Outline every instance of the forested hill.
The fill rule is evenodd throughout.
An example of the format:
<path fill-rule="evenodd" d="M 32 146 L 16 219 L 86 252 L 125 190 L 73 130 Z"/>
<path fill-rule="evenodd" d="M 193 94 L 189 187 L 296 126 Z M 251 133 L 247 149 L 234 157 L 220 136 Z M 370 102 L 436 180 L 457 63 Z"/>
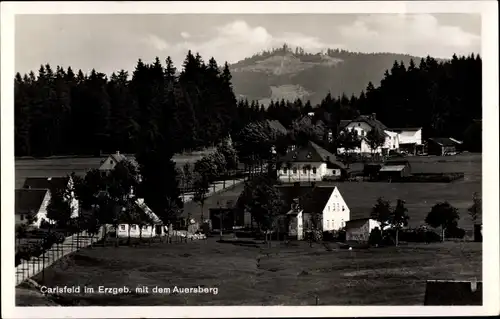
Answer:
<path fill-rule="evenodd" d="M 305 100 L 310 100 L 313 105 L 319 103 L 329 91 L 334 96 L 339 96 L 343 93 L 348 96 L 357 95 L 371 82 L 376 86 L 380 83 L 385 71 L 391 68 L 395 60 L 408 66 L 412 58 L 417 64 L 422 57 L 391 53 L 358 53 L 335 49 L 329 49 L 323 53 L 312 54 L 305 52 L 302 48 L 291 49 L 285 44 L 282 48 L 265 51 L 231 65 L 232 80 L 236 97 L 257 100 L 267 106 L 270 100 L 294 100 L 298 98 Z"/>

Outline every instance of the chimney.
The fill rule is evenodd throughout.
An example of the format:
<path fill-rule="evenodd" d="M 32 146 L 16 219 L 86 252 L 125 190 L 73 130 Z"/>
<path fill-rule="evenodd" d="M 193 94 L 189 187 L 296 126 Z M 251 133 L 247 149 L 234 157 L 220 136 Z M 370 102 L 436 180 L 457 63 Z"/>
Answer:
<path fill-rule="evenodd" d="M 120 152 L 118 151 L 116 151 L 116 155 L 119 156 L 120 154 Z"/>

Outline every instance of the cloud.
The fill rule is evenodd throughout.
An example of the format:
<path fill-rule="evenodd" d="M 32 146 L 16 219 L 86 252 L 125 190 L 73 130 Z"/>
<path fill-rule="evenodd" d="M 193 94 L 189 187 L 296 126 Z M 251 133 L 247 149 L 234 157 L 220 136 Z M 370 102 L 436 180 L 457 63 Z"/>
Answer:
<path fill-rule="evenodd" d="M 156 35 L 152 34 L 148 34 L 145 38 L 142 39 L 142 42 L 153 47 L 155 49 L 159 51 L 163 51 L 169 48 L 169 44 L 164 40 Z"/>
<path fill-rule="evenodd" d="M 263 50 L 279 47 L 286 43 L 292 48 L 299 46 L 313 52 L 323 50 L 329 47 L 339 47 L 339 44 L 327 43 L 321 41 L 318 37 L 310 36 L 299 33 L 291 33 L 287 32 L 279 35 L 273 35 L 265 28 L 261 26 L 251 26 L 246 22 L 242 20 L 237 20 L 230 23 L 220 26 L 215 27 L 207 34 L 199 36 L 202 41 L 194 41 L 189 37 L 183 36 L 185 41 L 177 43 L 168 43 L 157 36 L 148 35 L 145 40 L 150 45 L 160 51 L 167 51 L 172 57 L 176 64 L 183 60 L 188 50 L 195 52 L 199 52 L 201 56 L 208 60 L 212 55 L 221 64 L 226 61 L 230 63 L 233 63 L 255 54 Z"/>
<path fill-rule="evenodd" d="M 428 14 L 401 14 L 393 15 L 371 15 L 358 17 L 352 24 L 340 26 L 339 32 L 346 49 L 355 51 L 368 52 L 383 52 L 406 53 L 422 56 L 430 55 L 435 57 L 448 58 L 454 53 L 461 54 L 468 54 L 472 52 L 480 52 L 481 37 L 463 30 L 459 27 L 440 24 L 435 16 Z"/>
<path fill-rule="evenodd" d="M 191 37 L 191 35 L 187 32 L 181 32 L 180 34 L 183 39 L 187 39 Z"/>

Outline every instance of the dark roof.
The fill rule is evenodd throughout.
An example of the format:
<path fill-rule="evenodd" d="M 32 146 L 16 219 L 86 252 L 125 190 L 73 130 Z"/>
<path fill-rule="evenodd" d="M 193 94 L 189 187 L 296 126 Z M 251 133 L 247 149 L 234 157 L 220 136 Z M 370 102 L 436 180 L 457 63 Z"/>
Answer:
<path fill-rule="evenodd" d="M 370 218 L 358 218 L 360 219 L 355 219 L 347 221 L 345 225 L 345 229 L 354 228 L 358 228 L 364 225 Z"/>
<path fill-rule="evenodd" d="M 388 159 L 384 164 L 384 166 L 398 166 L 400 165 L 411 166 L 410 162 L 408 160 L 394 159 Z"/>
<path fill-rule="evenodd" d="M 404 131 L 417 131 L 422 129 L 422 127 L 411 127 L 407 128 L 391 128 L 388 130 L 395 132 L 399 132 L 397 133 Z"/>
<path fill-rule="evenodd" d="M 306 146 L 302 147 L 295 151 L 289 152 L 284 156 L 279 159 L 284 162 L 324 162 L 332 164 L 341 168 L 344 168 L 344 165 L 339 161 L 337 161 L 336 156 L 326 150 L 313 142 L 309 141 Z"/>
<path fill-rule="evenodd" d="M 45 196 L 48 191 L 47 189 L 15 189 L 15 214 L 23 214 L 31 212 L 34 214 L 36 214 L 40 208 L 43 202 Z"/>
<path fill-rule="evenodd" d="M 442 146 L 456 146 L 460 143 L 458 143 L 452 139 L 448 138 L 445 138 L 439 137 L 437 138 L 429 138 L 429 141 L 431 141 Z"/>
<path fill-rule="evenodd" d="M 351 120 L 341 120 L 339 124 L 339 128 L 341 129 L 345 127 L 350 123 L 353 121 Z"/>
<path fill-rule="evenodd" d="M 482 282 L 477 281 L 477 286 L 475 291 L 472 290 L 472 286 L 470 281 L 427 281 L 425 294 L 424 305 L 482 305 Z"/>
<path fill-rule="evenodd" d="M 282 213 L 285 214 L 291 209 L 291 205 L 295 199 L 298 199 L 301 209 L 308 213 L 321 213 L 329 199 L 336 186 L 294 186 L 284 185 L 277 187 L 280 193 L 280 197 L 283 202 L 283 206 Z"/>
<path fill-rule="evenodd" d="M 69 181 L 69 177 L 30 177 L 26 178 L 23 186 L 24 189 L 35 189 L 64 190 L 67 186 Z"/>
<path fill-rule="evenodd" d="M 381 122 L 372 116 L 370 115 L 361 115 L 359 116 L 353 120 L 349 120 L 347 121 L 341 120 L 341 126 L 342 128 L 346 126 L 352 122 L 364 122 L 371 126 L 373 128 L 377 128 L 381 131 L 388 130 L 388 128 Z"/>
<path fill-rule="evenodd" d="M 287 130 L 281 123 L 280 121 L 276 120 L 267 120 L 267 122 L 269 125 L 269 126 L 273 128 L 279 132 L 284 133 L 282 134 L 287 134 L 288 131 Z"/>

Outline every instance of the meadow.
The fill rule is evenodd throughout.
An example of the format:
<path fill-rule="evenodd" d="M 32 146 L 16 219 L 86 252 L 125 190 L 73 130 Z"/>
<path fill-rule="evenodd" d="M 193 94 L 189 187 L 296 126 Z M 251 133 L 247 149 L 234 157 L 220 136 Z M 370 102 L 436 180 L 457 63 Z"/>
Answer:
<path fill-rule="evenodd" d="M 481 277 L 481 243 L 465 242 L 451 242 L 356 250 L 351 251 L 337 248 L 335 244 L 330 244 L 331 252 L 318 243 L 311 248 L 305 241 L 287 245 L 282 242 L 274 242 L 272 247 L 250 247 L 218 243 L 214 237 L 204 241 L 196 241 L 185 243 L 156 243 L 133 247 L 102 247 L 86 248 L 63 258 L 34 278 L 38 282 L 47 286 L 88 286 L 97 290 L 99 285 L 108 288 L 128 287 L 132 293 L 118 295 L 83 293 L 76 295 L 63 295 L 63 305 L 91 306 L 242 305 L 422 305 L 424 300 L 425 280 L 440 279 L 468 280 Z M 218 294 L 161 294 L 152 292 L 153 287 L 172 288 L 176 286 L 218 288 Z M 29 296 L 29 289 L 17 287 L 16 294 L 17 306 L 46 304 L 51 301 Z M 149 293 L 135 293 L 135 287 L 149 287 Z"/>

